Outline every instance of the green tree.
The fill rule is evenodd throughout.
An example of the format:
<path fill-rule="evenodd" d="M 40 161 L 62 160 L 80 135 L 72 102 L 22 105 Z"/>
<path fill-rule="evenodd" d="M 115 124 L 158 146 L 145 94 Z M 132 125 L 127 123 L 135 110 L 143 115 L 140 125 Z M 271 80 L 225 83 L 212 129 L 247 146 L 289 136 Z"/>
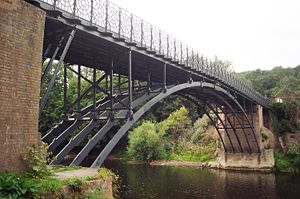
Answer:
<path fill-rule="evenodd" d="M 151 160 L 160 159 L 164 154 L 164 146 L 162 141 L 163 133 L 165 132 L 159 131 L 158 130 L 156 125 L 157 124 L 150 121 L 146 121 L 132 131 L 130 131 L 128 136 L 129 140 L 128 147 L 128 152 L 129 156 L 135 159 L 142 160 Z"/>
<path fill-rule="evenodd" d="M 193 134 L 191 136 L 191 141 L 194 143 L 198 143 L 202 141 L 203 140 L 204 134 L 208 128 L 211 123 L 210 118 L 209 120 L 208 116 L 205 115 L 201 118 L 197 119 L 193 125 Z"/>
<path fill-rule="evenodd" d="M 177 110 L 171 113 L 169 117 L 162 122 L 166 129 L 166 135 L 168 136 L 174 141 L 178 140 L 180 137 L 184 137 L 188 135 L 189 134 L 188 129 L 190 129 L 192 124 L 192 120 L 190 119 L 188 110 L 186 107 L 182 107 Z"/>

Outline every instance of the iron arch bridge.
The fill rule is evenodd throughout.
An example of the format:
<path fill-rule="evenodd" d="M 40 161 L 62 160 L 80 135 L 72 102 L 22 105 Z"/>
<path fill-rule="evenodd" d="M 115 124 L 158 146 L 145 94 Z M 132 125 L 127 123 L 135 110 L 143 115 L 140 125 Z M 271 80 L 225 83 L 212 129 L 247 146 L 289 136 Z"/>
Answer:
<path fill-rule="evenodd" d="M 110 2 L 102 0 L 26 0 L 30 3 L 46 11 L 43 60 L 46 65 L 41 78 L 41 84 L 47 88 L 40 102 L 40 114 L 46 105 L 59 71 L 63 70 L 64 78 L 64 115 L 61 122 L 50 130 L 42 139 L 45 142 L 49 143 L 49 150 L 55 153 L 56 158 L 51 164 L 58 164 L 64 162 L 66 157 L 76 146 L 84 144 L 84 146 L 68 164 L 73 165 L 80 165 L 95 147 L 111 129 L 122 124 L 106 145 L 100 151 L 90 167 L 99 167 L 119 141 L 136 121 L 152 107 L 163 99 L 171 95 L 179 95 L 197 106 L 200 114 L 206 114 L 212 121 L 220 137 L 220 142 L 224 151 L 230 153 L 261 153 L 260 136 L 257 121 L 258 106 L 267 107 L 267 99 L 254 90 L 223 67 L 218 60 L 211 60 L 163 31 Z M 67 96 L 68 88 L 67 72 L 74 73 L 77 77 L 77 100 L 70 102 Z M 92 104 L 82 107 L 82 100 L 88 97 L 92 100 Z M 89 68 L 92 72 L 91 76 L 83 75 L 82 68 Z M 82 90 L 82 81 L 86 81 L 89 85 L 88 89 Z M 217 116 L 217 122 L 210 117 L 212 113 Z M 49 78 L 49 70 L 53 76 Z M 46 78 L 50 79 L 46 86 Z"/>

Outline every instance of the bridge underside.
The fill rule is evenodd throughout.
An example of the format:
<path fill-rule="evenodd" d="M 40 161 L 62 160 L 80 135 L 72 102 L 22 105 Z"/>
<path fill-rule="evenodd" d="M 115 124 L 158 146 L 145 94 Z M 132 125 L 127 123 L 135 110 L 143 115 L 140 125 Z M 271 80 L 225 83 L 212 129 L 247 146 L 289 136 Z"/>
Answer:
<path fill-rule="evenodd" d="M 222 76 L 220 72 L 213 71 L 206 66 L 206 70 L 199 70 L 199 67 L 189 67 L 164 55 L 122 38 L 115 37 L 112 33 L 103 31 L 100 27 L 91 26 L 80 19 L 69 17 L 69 13 L 65 13 L 53 9 L 50 5 L 41 3 L 41 1 L 29 1 L 36 3 L 47 12 L 44 41 L 44 61 L 47 66 L 43 73 L 41 82 L 44 86 L 51 70 L 52 74 L 48 83 L 46 91 L 40 102 L 40 114 L 47 103 L 48 98 L 59 71 L 64 70 L 64 116 L 61 122 L 46 134 L 42 139 L 45 142 L 49 143 L 49 148 L 57 157 L 51 164 L 58 164 L 63 163 L 71 165 L 81 165 L 92 150 L 100 144 L 98 155 L 90 166 L 99 167 L 119 141 L 138 119 L 161 100 L 171 95 L 178 95 L 185 98 L 195 104 L 198 108 L 199 115 L 206 114 L 212 121 L 219 135 L 222 148 L 226 153 L 261 153 L 261 148 L 259 104 L 266 105 L 262 101 L 250 96 L 257 95 L 247 91 L 239 90 L 236 86 L 236 81 L 228 76 Z M 77 100 L 71 102 L 67 99 L 68 85 L 66 75 L 70 72 L 78 76 Z M 76 154 L 75 158 L 65 159 L 78 146 L 85 146 Z M 81 103 L 87 96 L 91 97 L 91 104 L 84 108 Z M 106 134 L 114 129 L 113 137 L 107 142 L 103 142 L 103 138 L 107 138 Z M 85 90 L 80 89 L 82 80 L 88 82 L 91 86 Z M 90 76 L 81 74 L 83 68 L 89 68 L 93 72 Z M 212 113 L 217 116 L 217 120 L 211 118 Z"/>
<path fill-rule="evenodd" d="M 255 118 L 258 112 L 253 109 L 244 109 L 233 96 L 225 90 L 213 84 L 205 82 L 195 82 L 191 81 L 186 83 L 174 85 L 167 85 L 166 89 L 158 85 L 154 86 L 139 84 L 134 88 L 132 98 L 131 109 L 129 109 L 129 99 L 128 90 L 123 90 L 116 89 L 115 93 L 106 95 L 101 99 L 97 99 L 95 105 L 91 105 L 72 114 L 69 112 L 66 118 L 41 139 L 49 144 L 49 150 L 56 154 L 56 158 L 51 164 L 60 164 L 81 165 L 88 156 L 96 147 L 98 155 L 91 166 L 98 168 L 120 140 L 136 121 L 155 105 L 163 99 L 171 95 L 177 95 L 183 97 L 197 105 L 198 109 L 199 115 L 206 114 L 212 121 L 220 137 L 220 142 L 223 150 L 228 153 L 260 153 L 260 151 L 255 124 Z M 72 160 L 68 155 L 75 152 L 74 148 L 82 145 L 84 146 Z M 114 133 L 112 138 L 107 142 L 102 141 L 112 129 Z M 211 118 L 213 114 L 217 116 L 217 120 Z M 64 158 L 68 156 L 68 161 Z"/>

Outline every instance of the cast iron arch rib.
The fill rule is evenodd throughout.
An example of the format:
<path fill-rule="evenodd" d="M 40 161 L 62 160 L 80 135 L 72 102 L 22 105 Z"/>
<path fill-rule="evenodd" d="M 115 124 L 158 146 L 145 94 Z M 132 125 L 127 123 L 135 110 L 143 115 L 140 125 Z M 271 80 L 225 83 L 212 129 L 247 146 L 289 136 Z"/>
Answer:
<path fill-rule="evenodd" d="M 84 147 L 77 155 L 70 164 L 70 166 L 79 165 L 83 161 L 85 157 L 87 157 L 89 153 L 96 145 L 105 135 L 113 126 L 117 121 L 118 120 L 113 120 L 115 121 L 107 121 L 107 122 L 92 138 L 88 141 Z M 153 90 L 153 92 L 149 93 L 148 92 L 139 98 L 133 101 L 132 106 L 133 104 L 133 108 L 135 108 L 140 105 L 144 103 L 148 100 L 157 95 L 158 95 L 158 91 L 162 90 L 160 89 L 155 89 L 157 90 Z M 121 115 L 126 113 L 126 110 L 121 110 L 116 116 Z"/>
<path fill-rule="evenodd" d="M 132 120 L 128 119 L 127 121 L 118 131 L 104 148 L 98 156 L 91 166 L 93 168 L 97 168 L 101 166 L 109 154 L 119 141 L 131 127 L 139 118 L 153 106 L 160 101 L 170 95 L 177 92 L 185 89 L 201 87 L 216 89 L 226 95 L 232 98 L 231 94 L 227 92 L 227 91 L 220 87 L 211 83 L 203 82 L 189 82 L 191 83 L 186 83 L 175 86 L 168 89 L 166 91 L 159 94 L 153 98 L 140 108 L 137 112 L 133 114 Z"/>
<path fill-rule="evenodd" d="M 248 123 L 252 128 L 251 127 L 251 131 L 255 140 L 255 142 L 257 146 L 257 152 L 260 153 L 260 149 L 259 146 L 255 133 L 253 129 L 254 129 L 244 109 L 240 104 L 233 96 L 229 96 L 232 100 L 238 107 L 242 112 L 246 119 Z M 221 96 L 216 94 L 215 92 L 209 91 L 210 93 L 223 101 L 226 105 L 227 106 L 232 110 L 235 117 L 240 125 L 242 125 L 241 121 L 240 120 L 236 114 L 232 106 Z M 244 135 L 246 139 L 248 146 L 251 154 L 252 150 L 250 147 L 250 144 L 246 136 L 244 129 L 243 128 Z M 216 89 L 217 91 L 217 88 Z"/>

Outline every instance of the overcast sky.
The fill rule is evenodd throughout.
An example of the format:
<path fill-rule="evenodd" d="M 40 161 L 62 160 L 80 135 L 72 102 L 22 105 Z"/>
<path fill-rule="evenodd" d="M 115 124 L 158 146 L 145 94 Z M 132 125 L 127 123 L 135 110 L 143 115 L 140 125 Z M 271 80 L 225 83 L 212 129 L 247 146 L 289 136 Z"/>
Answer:
<path fill-rule="evenodd" d="M 206 55 L 212 57 L 216 55 L 222 59 L 232 61 L 234 69 L 236 72 L 258 69 L 271 69 L 276 66 L 290 67 L 294 67 L 300 64 L 300 0 L 110 0 L 113 2 L 142 18 L 182 41 Z"/>

